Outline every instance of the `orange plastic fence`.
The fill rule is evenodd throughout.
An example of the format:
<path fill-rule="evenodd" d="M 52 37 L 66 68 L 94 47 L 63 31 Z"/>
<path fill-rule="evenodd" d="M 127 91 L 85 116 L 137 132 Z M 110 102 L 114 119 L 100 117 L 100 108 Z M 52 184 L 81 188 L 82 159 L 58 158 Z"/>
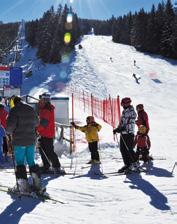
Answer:
<path fill-rule="evenodd" d="M 74 105 L 72 108 L 73 111 L 75 107 L 75 106 L 79 106 L 79 108 L 83 108 L 84 112 L 87 112 L 89 116 L 90 115 L 91 115 L 103 120 L 114 128 L 117 126 L 120 120 L 120 99 L 118 95 L 117 98 L 111 98 L 111 96 L 105 99 L 99 99 L 99 98 L 92 95 L 92 94 L 85 91 L 80 91 L 73 88 L 70 88 L 68 92 L 69 95 L 72 95 L 72 100 L 74 101 Z M 71 113 L 74 114 L 74 111 Z"/>

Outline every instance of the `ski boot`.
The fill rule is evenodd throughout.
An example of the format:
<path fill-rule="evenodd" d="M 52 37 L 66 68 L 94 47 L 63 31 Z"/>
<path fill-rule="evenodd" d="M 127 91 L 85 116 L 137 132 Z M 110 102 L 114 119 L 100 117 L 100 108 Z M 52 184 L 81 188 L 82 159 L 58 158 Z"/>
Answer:
<path fill-rule="evenodd" d="M 54 170 L 53 171 L 54 175 L 59 175 L 64 176 L 66 174 L 65 170 L 60 168 L 61 167 L 56 167 L 52 169 Z"/>
<path fill-rule="evenodd" d="M 128 167 L 129 166 L 125 165 L 117 171 L 119 172 L 117 173 L 124 173 L 125 171 L 126 169 L 127 171 Z"/>
<path fill-rule="evenodd" d="M 39 166 L 37 165 L 32 166 L 30 168 L 30 172 L 32 179 L 32 187 L 31 185 L 32 191 L 39 192 L 43 192 L 47 189 L 43 188 L 42 187 L 40 175 L 40 173 Z"/>

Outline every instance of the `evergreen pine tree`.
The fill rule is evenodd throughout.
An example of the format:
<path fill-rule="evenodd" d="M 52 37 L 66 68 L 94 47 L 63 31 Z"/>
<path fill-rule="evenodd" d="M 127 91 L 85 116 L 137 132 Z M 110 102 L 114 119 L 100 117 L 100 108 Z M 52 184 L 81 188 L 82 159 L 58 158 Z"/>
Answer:
<path fill-rule="evenodd" d="M 172 5 L 171 0 L 167 0 L 167 2 L 165 6 L 164 15 L 164 23 L 162 31 L 161 46 L 161 51 L 162 55 L 169 57 L 172 56 L 172 43 L 171 45 L 172 39 L 172 28 L 175 15 L 173 10 L 173 6 Z"/>

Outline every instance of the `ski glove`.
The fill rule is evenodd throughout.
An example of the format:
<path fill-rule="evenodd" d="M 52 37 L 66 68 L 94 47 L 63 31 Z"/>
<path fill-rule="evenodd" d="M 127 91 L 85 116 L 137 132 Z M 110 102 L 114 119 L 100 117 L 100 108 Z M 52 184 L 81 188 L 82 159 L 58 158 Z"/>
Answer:
<path fill-rule="evenodd" d="M 71 122 L 71 124 L 73 127 L 77 127 L 76 126 L 75 122 Z"/>
<path fill-rule="evenodd" d="M 113 130 L 113 134 L 120 133 L 124 130 L 126 129 L 119 127 Z"/>

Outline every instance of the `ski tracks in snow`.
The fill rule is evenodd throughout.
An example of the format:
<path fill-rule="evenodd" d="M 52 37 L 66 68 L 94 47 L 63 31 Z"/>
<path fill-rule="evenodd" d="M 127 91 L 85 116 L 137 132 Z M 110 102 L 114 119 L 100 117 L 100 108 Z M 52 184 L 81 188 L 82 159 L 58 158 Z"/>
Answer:
<path fill-rule="evenodd" d="M 76 55 L 76 60 L 73 62 L 72 67 L 72 76 L 69 85 L 73 86 L 78 89 L 81 90 L 91 93 L 95 96 L 100 98 L 104 98 L 108 96 L 107 90 L 106 86 L 104 82 L 99 76 L 92 65 L 91 64 L 88 59 L 86 53 L 84 49 L 80 50 L 77 50 Z"/>

